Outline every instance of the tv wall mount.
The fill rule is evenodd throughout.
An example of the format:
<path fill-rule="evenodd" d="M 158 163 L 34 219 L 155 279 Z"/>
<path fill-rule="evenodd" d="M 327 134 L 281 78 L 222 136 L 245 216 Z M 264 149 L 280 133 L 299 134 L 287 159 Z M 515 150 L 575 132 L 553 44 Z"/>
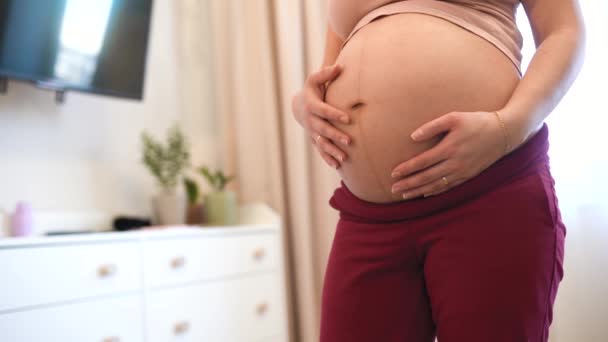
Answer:
<path fill-rule="evenodd" d="M 38 81 L 34 81 L 33 84 L 37 87 L 55 92 L 55 102 L 61 104 L 65 103 L 66 93 L 66 89 L 52 82 Z M 6 94 L 8 90 L 8 78 L 4 77 L 0 77 L 0 94 Z"/>

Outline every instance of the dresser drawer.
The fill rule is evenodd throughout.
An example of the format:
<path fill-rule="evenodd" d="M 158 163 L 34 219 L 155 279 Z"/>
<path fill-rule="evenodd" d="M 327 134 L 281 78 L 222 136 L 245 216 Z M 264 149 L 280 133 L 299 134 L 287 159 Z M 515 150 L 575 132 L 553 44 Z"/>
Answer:
<path fill-rule="evenodd" d="M 252 234 L 250 235 L 231 235 L 189 239 L 147 241 L 144 245 L 145 271 L 145 278 L 148 286 L 154 287 L 186 283 L 198 280 L 219 278 L 234 275 L 273 270 L 278 267 L 279 249 L 278 234 Z"/>
<path fill-rule="evenodd" d="M 282 293 L 281 276 L 271 273 L 265 275 L 220 281 L 216 281 L 179 288 L 154 290 L 149 295 L 149 301 L 147 305 L 147 334 L 151 342 L 186 341 L 253 342 L 286 333 L 285 328 L 286 321 Z"/>
<path fill-rule="evenodd" d="M 0 341 L 21 342 L 111 342 L 138 342 L 143 341 L 142 300 L 140 296 L 133 295 L 101 300 L 95 300 L 81 303 L 61 305 L 47 308 L 0 314 Z"/>
<path fill-rule="evenodd" d="M 139 249 L 139 245 L 135 243 L 114 243 L 106 244 L 75 245 L 31 248 L 0 249 L 0 271 L 2 275 L 0 285 L 0 312 L 4 310 L 108 294 L 137 290 L 141 289 L 141 273 Z"/>

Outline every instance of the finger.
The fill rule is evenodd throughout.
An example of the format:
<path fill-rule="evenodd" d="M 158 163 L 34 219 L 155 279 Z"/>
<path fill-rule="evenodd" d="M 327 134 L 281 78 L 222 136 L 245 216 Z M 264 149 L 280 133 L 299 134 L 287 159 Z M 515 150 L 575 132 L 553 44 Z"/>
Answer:
<path fill-rule="evenodd" d="M 415 141 L 421 141 L 429 139 L 443 132 L 451 130 L 458 121 L 458 117 L 453 113 L 448 113 L 437 118 L 431 121 L 424 124 L 418 128 L 411 134 L 411 138 Z"/>
<path fill-rule="evenodd" d="M 310 103 L 309 108 L 311 112 L 323 118 L 330 120 L 340 121 L 346 124 L 350 122 L 348 114 L 340 110 L 333 107 L 326 103 L 321 101 L 315 100 Z"/>
<path fill-rule="evenodd" d="M 336 170 L 339 166 L 339 162 L 334 158 L 330 155 L 324 152 L 318 144 L 314 144 L 315 147 L 319 153 L 322 159 L 330 166 Z M 322 139 L 324 138 L 319 138 Z"/>
<path fill-rule="evenodd" d="M 409 199 L 414 198 L 419 196 L 423 196 L 426 194 L 443 191 L 446 191 L 456 185 L 452 183 L 447 184 L 446 186 L 440 178 L 430 183 L 412 190 L 403 193 L 402 196 L 403 199 Z M 448 174 L 447 179 L 453 179 L 454 177 Z"/>
<path fill-rule="evenodd" d="M 433 193 L 429 193 L 422 195 L 425 197 L 429 197 L 437 195 L 442 193 L 446 191 L 447 190 L 439 190 L 441 191 L 431 192 Z"/>
<path fill-rule="evenodd" d="M 333 142 L 321 136 L 317 140 L 316 138 L 317 144 L 317 145 L 321 151 L 326 153 L 333 157 L 336 160 L 340 160 L 338 161 L 343 162 L 346 158 L 346 153 L 338 148 Z"/>
<path fill-rule="evenodd" d="M 464 182 L 465 181 L 461 179 L 459 180 L 458 180 L 450 182 L 449 187 L 444 187 L 444 188 L 434 192 L 424 194 L 423 196 L 426 197 L 434 196 L 445 192 L 456 187 Z"/>
<path fill-rule="evenodd" d="M 400 164 L 394 168 L 391 177 L 396 178 L 407 176 L 418 171 L 425 169 L 446 159 L 448 159 L 444 150 L 440 144 Z"/>
<path fill-rule="evenodd" d="M 393 184 L 392 189 L 391 189 L 393 193 L 403 193 L 409 191 L 409 190 L 418 188 L 424 185 L 429 184 L 439 179 L 447 174 L 451 174 L 455 171 L 450 166 L 447 160 L 444 160 L 436 165 L 421 172 L 402 179 Z"/>
<path fill-rule="evenodd" d="M 336 128 L 325 120 L 319 117 L 312 115 L 310 118 L 310 126 L 312 131 L 317 132 L 323 136 L 323 137 L 328 138 L 335 142 L 339 142 L 344 145 L 349 145 L 351 141 L 350 137 Z"/>
<path fill-rule="evenodd" d="M 332 80 L 340 74 L 341 70 L 341 66 L 339 64 L 335 64 L 330 66 L 325 67 L 318 71 L 311 74 L 308 80 L 315 85 L 319 85 Z"/>

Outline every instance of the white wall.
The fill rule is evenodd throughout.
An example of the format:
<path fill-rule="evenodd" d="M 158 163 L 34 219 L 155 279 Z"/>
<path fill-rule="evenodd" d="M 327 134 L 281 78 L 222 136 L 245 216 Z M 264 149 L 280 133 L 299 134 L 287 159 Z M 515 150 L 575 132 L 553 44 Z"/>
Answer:
<path fill-rule="evenodd" d="M 208 162 L 214 167 L 216 157 L 211 95 L 206 87 L 200 87 L 205 93 L 200 94 L 204 99 L 202 108 L 189 108 L 185 114 L 182 92 L 186 87 L 180 82 L 175 21 L 171 0 L 155 0 L 154 6 L 148 57 L 144 101 L 140 102 L 72 92 L 68 93 L 65 104 L 54 103 L 54 93 L 38 89 L 26 83 L 9 82 L 8 94 L 0 95 L 0 210 L 12 211 L 17 200 L 29 200 L 35 209 L 72 210 L 100 210 L 112 213 L 149 214 L 149 198 L 156 189 L 154 181 L 140 163 L 140 133 L 144 129 L 155 135 L 164 137 L 165 130 L 177 120 L 191 140 L 194 163 Z M 206 61 L 202 61 L 200 73 L 208 73 Z"/>
<path fill-rule="evenodd" d="M 608 154 L 606 150 L 606 129 L 608 125 L 608 112 L 605 105 L 607 93 L 605 83 L 608 78 L 608 45 L 605 40 L 608 27 L 605 17 L 608 12 L 608 3 L 604 1 L 580 1 L 587 28 L 587 47 L 584 67 L 575 83 L 556 109 L 548 118 L 551 166 L 561 211 L 567 230 L 565 249 L 564 278 L 558 291 L 550 340 L 554 342 L 595 341 L 608 341 L 608 298 L 606 292 L 608 281 L 608 201 L 606 197 L 608 190 Z M 524 52 L 526 66 L 534 51 L 532 37 L 522 8 L 519 19 L 526 42 Z"/>

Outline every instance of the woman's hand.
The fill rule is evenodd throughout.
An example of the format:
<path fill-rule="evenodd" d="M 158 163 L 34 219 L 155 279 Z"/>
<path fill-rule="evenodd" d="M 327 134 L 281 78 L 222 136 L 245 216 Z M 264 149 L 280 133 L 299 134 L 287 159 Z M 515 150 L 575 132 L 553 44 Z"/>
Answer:
<path fill-rule="evenodd" d="M 340 162 L 345 160 L 348 155 L 334 144 L 338 141 L 345 146 L 349 144 L 351 140 L 349 136 L 332 125 L 329 120 L 338 120 L 346 124 L 350 122 L 350 118 L 346 113 L 331 106 L 324 102 L 324 98 L 326 89 L 326 83 L 335 79 L 341 71 L 341 67 L 337 64 L 323 68 L 319 71 L 310 74 L 306 80 L 303 89 L 298 92 L 292 99 L 292 111 L 297 122 L 306 130 L 321 156 L 330 166 L 337 168 L 340 166 Z"/>
<path fill-rule="evenodd" d="M 505 138 L 498 118 L 491 112 L 451 112 L 424 124 L 412 133 L 412 140 L 417 141 L 424 141 L 442 133 L 447 132 L 437 145 L 402 163 L 393 169 L 392 177 L 399 180 L 395 182 L 392 188 L 394 193 L 402 193 L 403 198 L 407 199 L 417 197 L 421 195 L 428 196 L 441 193 L 476 176 L 503 156 L 505 149 Z"/>

